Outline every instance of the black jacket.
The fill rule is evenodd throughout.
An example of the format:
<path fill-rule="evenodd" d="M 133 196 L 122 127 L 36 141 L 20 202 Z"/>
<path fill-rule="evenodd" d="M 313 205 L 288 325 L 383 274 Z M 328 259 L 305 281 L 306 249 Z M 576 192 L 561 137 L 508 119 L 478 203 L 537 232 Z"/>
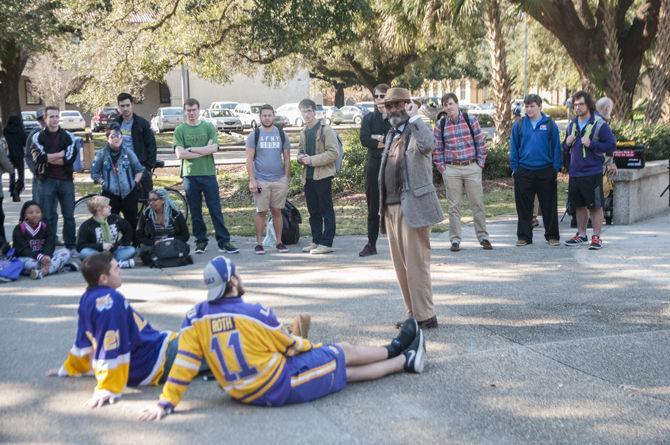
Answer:
<path fill-rule="evenodd" d="M 91 248 L 100 252 L 103 250 L 102 245 L 102 230 L 99 224 L 92 216 L 80 226 L 77 236 L 76 249 L 80 251 L 85 248 Z M 127 246 L 132 242 L 133 236 L 132 226 L 126 220 L 115 214 L 111 214 L 107 219 L 112 237 L 112 242 L 113 246 L 111 250 L 113 252 L 120 246 Z"/>
<path fill-rule="evenodd" d="M 140 217 L 139 226 L 137 233 L 137 237 L 142 245 L 153 246 L 155 241 L 161 239 L 161 235 L 156 233 L 156 232 L 153 222 L 150 217 L 150 209 L 147 208 Z M 189 229 L 183 214 L 177 210 L 173 210 L 170 216 L 173 228 L 172 232 L 165 235 L 181 240 L 186 243 L 190 237 Z"/>
<path fill-rule="evenodd" d="M 72 179 L 73 167 L 77 155 L 74 138 L 66 131 L 61 128 L 58 129 L 59 137 L 56 146 L 51 146 L 47 127 L 39 132 L 38 137 L 33 137 L 31 145 L 31 153 L 35 166 L 36 174 L 39 179 L 44 179 L 48 171 L 49 167 L 47 154 L 57 153 L 61 151 L 65 151 L 65 156 L 63 159 L 65 171 L 69 178 Z"/>
<path fill-rule="evenodd" d="M 19 164 L 24 154 L 24 148 L 26 141 L 26 132 L 20 119 L 16 118 L 16 116 L 12 116 L 8 121 L 7 125 L 3 131 L 6 140 L 9 147 L 9 154 L 10 158 L 14 164 Z"/>
<path fill-rule="evenodd" d="M 378 149 L 377 145 L 379 141 L 370 137 L 373 135 L 381 135 L 385 136 L 391 127 L 390 124 L 376 108 L 375 111 L 364 116 L 361 124 L 360 137 L 361 144 L 367 148 L 368 148 L 368 156 L 374 158 L 381 159 L 383 149 Z"/>
<path fill-rule="evenodd" d="M 131 130 L 134 151 L 140 162 L 147 170 L 148 173 L 155 166 L 157 153 L 156 140 L 153 132 L 148 121 L 137 114 L 133 113 L 133 122 Z M 119 116 L 115 120 L 120 126 L 123 120 L 123 116 Z"/>
<path fill-rule="evenodd" d="M 23 223 L 16 226 L 13 231 L 13 245 L 17 257 L 27 257 L 39 260 L 43 255 L 52 256 L 55 250 L 55 236 L 51 229 L 43 222 L 41 222 L 41 228 L 34 237 L 29 233 L 25 226 L 22 227 Z"/>

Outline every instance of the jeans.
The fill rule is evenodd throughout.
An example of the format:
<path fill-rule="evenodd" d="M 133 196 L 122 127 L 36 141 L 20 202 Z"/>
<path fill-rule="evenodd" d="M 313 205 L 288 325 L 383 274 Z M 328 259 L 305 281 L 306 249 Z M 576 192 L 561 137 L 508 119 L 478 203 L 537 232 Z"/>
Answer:
<path fill-rule="evenodd" d="M 230 235 L 225 226 L 219 195 L 219 187 L 215 176 L 184 176 L 184 188 L 189 209 L 191 213 L 193 235 L 196 239 L 196 242 L 205 243 L 208 241 L 207 228 L 203 218 L 202 209 L 202 196 L 204 195 L 206 205 L 209 211 L 215 231 L 215 236 L 218 244 L 221 245 L 230 241 Z"/>
<path fill-rule="evenodd" d="M 332 198 L 332 177 L 328 177 L 320 180 L 306 180 L 304 188 L 307 207 L 310 215 L 309 220 L 312 236 L 313 243 L 330 247 L 332 246 L 336 230 L 336 221 Z"/>
<path fill-rule="evenodd" d="M 119 262 L 131 259 L 135 256 L 136 249 L 131 246 L 119 246 L 112 254 L 117 261 Z M 79 253 L 82 261 L 86 258 L 92 255 L 101 252 L 97 250 L 92 248 L 83 248 Z"/>
<path fill-rule="evenodd" d="M 74 216 L 74 182 L 71 180 L 58 180 L 50 178 L 40 180 L 41 203 L 47 224 L 52 229 L 54 234 L 57 233 L 57 222 L 58 220 L 57 207 L 59 203 L 63 216 L 63 235 L 65 247 L 71 250 L 75 248 L 76 242 L 76 226 Z"/>

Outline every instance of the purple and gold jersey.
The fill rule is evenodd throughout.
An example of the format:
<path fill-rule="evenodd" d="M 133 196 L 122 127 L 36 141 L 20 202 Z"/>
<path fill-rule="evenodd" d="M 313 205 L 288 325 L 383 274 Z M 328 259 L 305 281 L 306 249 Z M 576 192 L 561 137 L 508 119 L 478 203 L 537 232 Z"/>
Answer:
<path fill-rule="evenodd" d="M 136 312 L 119 292 L 109 287 L 98 286 L 87 290 L 81 298 L 78 310 L 78 327 L 75 342 L 59 372 L 61 376 L 78 376 L 93 371 L 97 382 L 96 391 L 112 395 L 120 395 L 126 386 L 135 386 L 157 384 L 162 375 L 167 344 L 176 334 L 167 331 L 163 332 L 156 331 L 141 315 Z"/>
<path fill-rule="evenodd" d="M 187 313 L 181 329 L 177 355 L 160 398 L 161 405 L 173 408 L 178 404 L 193 378 L 197 375 L 203 359 L 222 388 L 238 401 L 253 404 L 276 404 L 289 396 L 291 385 L 291 376 L 286 368 L 287 358 L 320 346 L 299 337 L 290 335 L 284 330 L 271 310 L 261 305 L 244 303 L 241 298 L 221 298 L 215 301 L 199 303 Z"/>

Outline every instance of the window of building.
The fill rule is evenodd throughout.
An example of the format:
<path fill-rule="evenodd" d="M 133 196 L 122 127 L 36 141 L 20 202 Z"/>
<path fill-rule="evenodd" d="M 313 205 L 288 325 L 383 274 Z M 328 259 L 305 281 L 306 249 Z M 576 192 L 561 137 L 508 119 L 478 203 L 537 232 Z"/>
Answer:
<path fill-rule="evenodd" d="M 465 100 L 466 98 L 466 84 L 464 80 L 460 81 L 460 85 L 459 100 Z"/>
<path fill-rule="evenodd" d="M 36 93 L 33 88 L 30 80 L 25 80 L 25 87 L 26 105 L 40 105 L 42 102 L 40 97 Z"/>
<path fill-rule="evenodd" d="M 160 103 L 163 104 L 170 104 L 171 102 L 171 97 L 169 87 L 164 83 L 159 83 L 159 93 Z"/>

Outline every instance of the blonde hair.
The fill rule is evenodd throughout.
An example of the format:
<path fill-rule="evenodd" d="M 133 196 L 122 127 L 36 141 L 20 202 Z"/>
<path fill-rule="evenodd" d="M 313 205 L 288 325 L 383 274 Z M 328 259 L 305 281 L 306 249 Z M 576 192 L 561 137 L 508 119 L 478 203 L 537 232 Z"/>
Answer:
<path fill-rule="evenodd" d="M 109 205 L 110 199 L 101 195 L 97 195 L 88 200 L 87 207 L 90 213 L 94 215 L 102 208 Z"/>

